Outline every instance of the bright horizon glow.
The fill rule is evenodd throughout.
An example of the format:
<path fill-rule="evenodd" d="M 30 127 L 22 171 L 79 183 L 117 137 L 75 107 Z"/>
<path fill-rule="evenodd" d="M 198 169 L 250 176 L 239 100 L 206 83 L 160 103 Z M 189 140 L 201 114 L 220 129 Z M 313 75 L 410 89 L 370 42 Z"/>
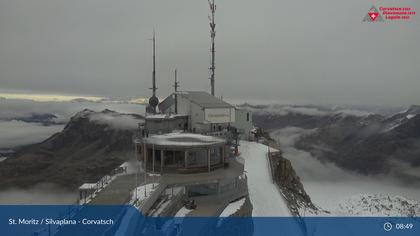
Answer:
<path fill-rule="evenodd" d="M 89 96 L 77 95 L 73 95 L 51 94 L 46 94 L 26 93 L 22 93 L 4 92 L 0 92 L 0 96 L 1 98 L 10 99 L 27 100 L 31 100 L 39 102 L 47 102 L 51 101 L 58 102 L 62 102 L 71 101 L 77 99 L 85 99 L 90 101 L 95 102 L 105 99 L 105 97 Z"/>

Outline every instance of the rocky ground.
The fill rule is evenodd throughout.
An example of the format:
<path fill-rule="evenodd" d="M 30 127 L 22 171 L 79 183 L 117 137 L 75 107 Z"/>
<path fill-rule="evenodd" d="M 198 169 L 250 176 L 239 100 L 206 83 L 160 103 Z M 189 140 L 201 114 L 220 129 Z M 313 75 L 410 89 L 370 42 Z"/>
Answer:
<path fill-rule="evenodd" d="M 282 193 L 287 202 L 288 202 L 289 208 L 294 215 L 299 216 L 301 211 L 307 211 L 316 212 L 320 210 L 312 203 L 311 199 L 305 190 L 299 178 L 293 168 L 290 161 L 282 157 L 280 153 L 271 157 L 275 163 L 274 175 L 275 181 L 278 185 L 282 191 Z"/>
<path fill-rule="evenodd" d="M 258 135 L 263 141 L 267 145 L 278 151 L 274 151 L 269 154 L 269 159 L 270 169 L 267 171 L 271 171 L 272 176 L 273 180 L 278 186 L 281 191 L 281 193 L 286 201 L 289 209 L 291 213 L 295 216 L 303 216 L 307 212 L 311 214 L 316 214 L 327 213 L 329 212 L 324 211 L 313 204 L 310 197 L 306 192 L 301 182 L 299 177 L 296 173 L 290 161 L 283 157 L 281 150 L 277 142 L 273 139 L 272 139 L 268 133 L 261 129 L 259 129 Z"/>

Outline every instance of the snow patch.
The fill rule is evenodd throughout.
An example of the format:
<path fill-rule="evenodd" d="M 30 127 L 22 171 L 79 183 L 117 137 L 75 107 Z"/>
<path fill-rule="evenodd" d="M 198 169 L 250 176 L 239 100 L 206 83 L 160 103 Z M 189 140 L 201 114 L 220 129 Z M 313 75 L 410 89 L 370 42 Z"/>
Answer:
<path fill-rule="evenodd" d="M 175 215 L 175 217 L 184 217 L 189 214 L 192 210 L 185 208 L 187 207 L 182 207 Z"/>
<path fill-rule="evenodd" d="M 220 215 L 220 217 L 227 217 L 232 215 L 238 211 L 242 206 L 245 202 L 245 198 L 243 198 L 239 200 L 231 203 L 226 207 Z"/>
<path fill-rule="evenodd" d="M 410 114 L 406 116 L 407 119 L 411 119 L 415 117 L 417 115 Z"/>

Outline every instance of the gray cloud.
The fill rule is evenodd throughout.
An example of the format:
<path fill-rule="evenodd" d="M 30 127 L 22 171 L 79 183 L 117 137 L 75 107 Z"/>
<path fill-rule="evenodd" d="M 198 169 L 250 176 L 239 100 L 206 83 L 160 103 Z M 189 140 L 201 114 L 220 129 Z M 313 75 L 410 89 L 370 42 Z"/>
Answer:
<path fill-rule="evenodd" d="M 376 104 L 408 105 L 420 101 L 419 88 L 420 34 L 420 22 L 417 16 L 407 22 L 362 23 L 362 19 L 370 8 L 372 3 L 364 0 L 348 1 L 330 1 L 324 0 L 312 2 L 263 0 L 217 1 L 217 73 L 216 78 L 217 94 L 225 97 L 319 103 Z M 148 0 L 143 1 L 83 0 L 31 0 L 0 1 L 0 82 L 3 89 L 19 89 L 116 96 L 149 96 L 151 72 L 151 44 L 148 40 L 155 26 L 158 38 L 158 92 L 162 96 L 172 90 L 170 83 L 172 77 L 171 68 L 178 67 L 182 89 L 208 90 L 209 38 L 207 17 L 208 9 L 207 1 L 185 0 L 176 1 Z M 409 0 L 402 5 L 419 9 L 419 1 Z M 400 6 L 399 2 L 387 0 L 379 2 L 385 6 Z"/>
<path fill-rule="evenodd" d="M 0 148 L 12 148 L 18 146 L 31 144 L 40 142 L 48 138 L 53 134 L 61 131 L 64 126 L 63 125 L 45 126 L 41 124 L 35 123 L 30 123 L 19 121 L 0 121 Z"/>
<path fill-rule="evenodd" d="M 124 130 L 135 130 L 138 128 L 138 124 L 144 120 L 142 120 L 138 119 L 130 115 L 110 114 L 107 114 L 97 113 L 98 114 L 93 114 L 89 116 L 90 121 L 96 122 L 100 124 L 106 124 L 114 128 Z"/>

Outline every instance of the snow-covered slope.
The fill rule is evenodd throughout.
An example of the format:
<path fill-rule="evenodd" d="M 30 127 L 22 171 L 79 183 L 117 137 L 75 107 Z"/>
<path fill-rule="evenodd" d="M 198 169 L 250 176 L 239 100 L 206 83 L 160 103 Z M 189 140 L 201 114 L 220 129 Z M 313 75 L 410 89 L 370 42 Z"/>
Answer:
<path fill-rule="evenodd" d="M 241 141 L 240 148 L 241 155 L 245 161 L 245 169 L 248 180 L 248 187 L 249 195 L 253 208 L 253 216 L 292 216 L 277 186 L 273 183 L 266 154 L 267 154 L 268 147 L 265 145 L 253 142 Z"/>

